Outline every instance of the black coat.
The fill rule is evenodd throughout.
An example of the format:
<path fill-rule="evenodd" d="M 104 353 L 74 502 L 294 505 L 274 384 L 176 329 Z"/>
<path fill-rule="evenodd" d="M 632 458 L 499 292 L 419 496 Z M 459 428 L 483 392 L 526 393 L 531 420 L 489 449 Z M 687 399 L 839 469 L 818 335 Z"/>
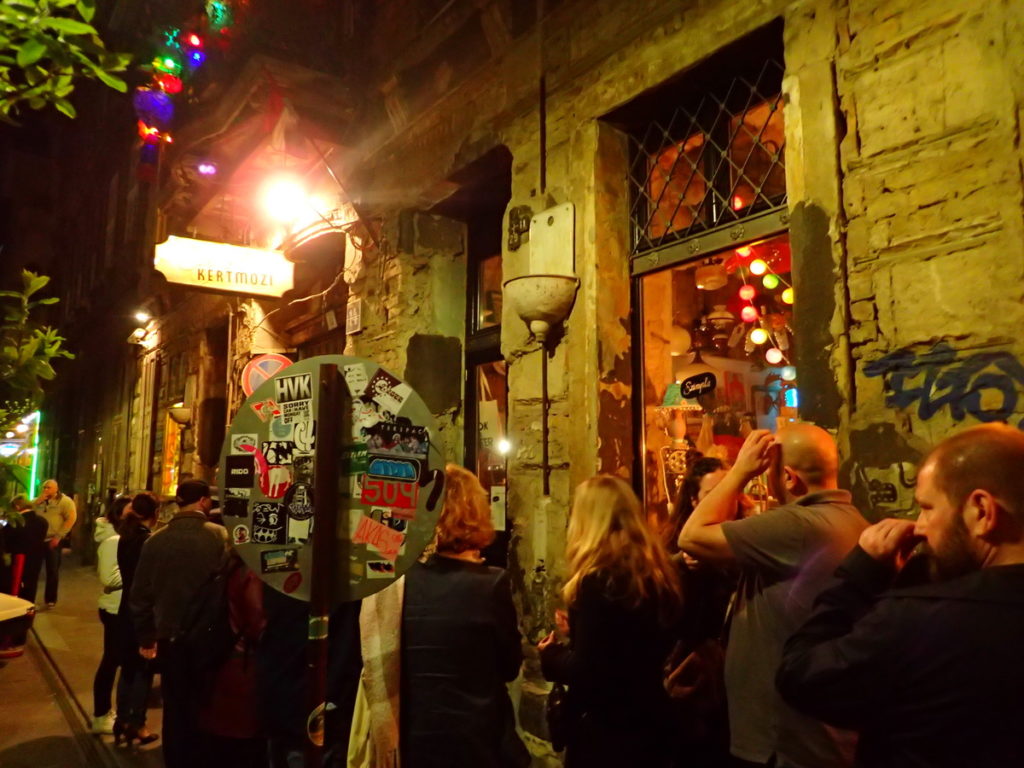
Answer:
<path fill-rule="evenodd" d="M 402 629 L 401 755 L 403 767 L 480 768 L 516 766 L 529 762 L 525 749 L 515 733 L 514 716 L 505 683 L 517 678 L 522 660 L 521 638 L 509 580 L 505 570 L 436 555 L 424 563 L 415 563 L 405 576 Z"/>
<path fill-rule="evenodd" d="M 660 620 L 658 607 L 652 600 L 635 607 L 621 597 L 622 592 L 597 573 L 583 577 L 575 602 L 569 607 L 570 647 L 552 643 L 541 652 L 542 669 L 547 680 L 567 684 L 570 727 L 567 750 L 567 765 L 590 766 L 661 765 L 667 762 L 673 728 L 669 700 L 663 688 L 664 666 L 679 629 Z"/>
<path fill-rule="evenodd" d="M 884 591 L 893 578 L 891 568 L 875 560 L 857 546 L 838 569 L 839 583 L 819 595 L 811 618 L 787 643 L 776 682 L 783 697 L 794 707 L 828 723 L 860 731 L 856 765 L 868 768 L 1007 768 L 1024 765 L 1024 581 L 1024 565 L 989 567 L 949 581 Z"/>

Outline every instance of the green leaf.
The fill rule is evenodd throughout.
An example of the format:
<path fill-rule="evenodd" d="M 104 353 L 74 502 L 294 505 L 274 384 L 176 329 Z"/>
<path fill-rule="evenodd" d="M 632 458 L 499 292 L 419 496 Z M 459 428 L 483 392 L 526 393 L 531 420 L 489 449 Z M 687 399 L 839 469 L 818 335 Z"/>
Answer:
<path fill-rule="evenodd" d="M 48 17 L 40 20 L 41 25 L 47 27 L 51 28 L 63 33 L 75 35 L 89 34 L 93 35 L 97 34 L 97 30 L 89 24 L 72 19 L 60 17 Z"/>
<path fill-rule="evenodd" d="M 50 305 L 58 303 L 60 301 L 59 297 L 49 297 L 41 299 L 36 304 L 45 305 Z"/>
<path fill-rule="evenodd" d="M 122 93 L 127 92 L 127 85 L 124 80 L 105 71 L 97 68 L 94 72 L 97 78 L 106 85 Z"/>
<path fill-rule="evenodd" d="M 73 119 L 78 115 L 72 104 L 67 100 L 63 98 L 58 98 L 53 102 L 56 109 L 70 118 Z"/>
<path fill-rule="evenodd" d="M 17 65 L 24 68 L 38 61 L 46 51 L 46 46 L 42 41 L 37 38 L 29 38 L 19 47 L 17 55 Z"/>
<path fill-rule="evenodd" d="M 91 21 L 95 13 L 95 4 L 94 0 L 79 0 L 77 3 L 77 8 L 80 15 L 86 22 Z"/>

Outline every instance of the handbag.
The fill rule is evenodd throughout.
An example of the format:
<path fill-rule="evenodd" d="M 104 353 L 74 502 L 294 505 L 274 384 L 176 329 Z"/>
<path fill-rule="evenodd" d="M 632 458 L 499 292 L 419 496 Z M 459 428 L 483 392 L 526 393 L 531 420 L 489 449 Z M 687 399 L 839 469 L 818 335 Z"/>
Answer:
<path fill-rule="evenodd" d="M 549 737 L 555 751 L 559 752 L 565 749 L 571 727 L 567 691 L 561 683 L 555 683 L 546 700 L 545 711 Z"/>

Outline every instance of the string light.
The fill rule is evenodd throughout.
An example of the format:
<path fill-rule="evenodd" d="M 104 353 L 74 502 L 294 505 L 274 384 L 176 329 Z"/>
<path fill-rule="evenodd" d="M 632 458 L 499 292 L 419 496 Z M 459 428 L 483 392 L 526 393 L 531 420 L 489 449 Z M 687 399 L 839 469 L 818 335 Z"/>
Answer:
<path fill-rule="evenodd" d="M 197 48 L 202 47 L 202 39 L 196 33 L 190 33 L 186 39 L 188 44 L 193 47 Z"/>
<path fill-rule="evenodd" d="M 784 303 L 792 305 L 794 302 L 794 293 L 793 288 L 787 288 L 781 293 L 781 298 Z"/>
<path fill-rule="evenodd" d="M 746 301 L 751 301 L 755 297 L 756 293 L 754 286 L 745 283 L 739 290 L 739 294 L 740 298 Z"/>
<path fill-rule="evenodd" d="M 751 273 L 758 276 L 765 274 L 768 268 L 766 262 L 761 259 L 756 259 L 750 263 L 749 268 Z"/>
<path fill-rule="evenodd" d="M 755 328 L 750 333 L 750 341 L 757 345 L 762 345 L 768 340 L 769 334 L 764 328 Z"/>
<path fill-rule="evenodd" d="M 758 313 L 756 308 L 750 304 L 742 308 L 740 314 L 743 321 L 749 323 L 755 322 L 758 318 Z"/>
<path fill-rule="evenodd" d="M 204 162 L 198 165 L 197 168 L 198 173 L 205 176 L 211 176 L 217 174 L 217 167 L 214 163 Z"/>
<path fill-rule="evenodd" d="M 775 289 L 779 284 L 779 278 L 773 273 L 768 273 L 763 276 L 762 283 L 766 289 L 771 290 Z"/>
<path fill-rule="evenodd" d="M 797 376 L 797 372 L 794 366 L 789 365 L 784 367 L 781 372 L 781 378 L 786 381 L 794 381 Z"/>
<path fill-rule="evenodd" d="M 748 246 L 744 246 L 736 249 L 735 253 L 742 258 L 748 258 L 752 253 L 752 249 Z"/>
<path fill-rule="evenodd" d="M 767 350 L 765 354 L 765 359 L 769 364 L 776 365 L 783 360 L 784 356 L 782 351 L 776 347 L 772 347 Z"/>

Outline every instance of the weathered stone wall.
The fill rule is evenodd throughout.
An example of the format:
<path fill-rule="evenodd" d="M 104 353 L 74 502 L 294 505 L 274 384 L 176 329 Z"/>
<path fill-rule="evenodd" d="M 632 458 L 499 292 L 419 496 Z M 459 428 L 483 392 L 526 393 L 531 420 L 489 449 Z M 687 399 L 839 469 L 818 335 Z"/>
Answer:
<path fill-rule="evenodd" d="M 875 515 L 906 510 L 915 463 L 928 444 L 955 426 L 999 416 L 1019 421 L 1018 396 L 1024 384 L 1016 326 L 1021 314 L 1022 216 L 1020 121 L 1024 37 L 1014 3 L 973 0 L 845 0 L 678 2 L 596 0 L 552 4 L 540 42 L 533 24 L 501 2 L 476 2 L 481 24 L 473 25 L 468 3 L 457 3 L 446 34 L 443 18 L 415 42 L 404 38 L 393 71 L 381 55 L 381 121 L 368 126 L 351 171 L 368 209 L 426 205 L 450 175 L 500 143 L 514 155 L 511 208 L 526 206 L 535 213 L 566 201 L 575 204 L 575 271 L 582 283 L 575 307 L 549 360 L 551 495 L 541 493 L 539 347 L 506 305 L 501 346 L 509 365 L 510 415 L 509 501 L 515 521 L 512 560 L 524 629 L 532 641 L 549 627 L 564 549 L 565 517 L 575 485 L 598 470 L 629 476 L 634 456 L 631 367 L 638 340 L 632 339 L 624 140 L 601 116 L 705 59 L 719 48 L 781 16 L 784 21 L 787 163 L 803 416 L 836 431 L 843 451 L 845 479 Z M 430 281 L 413 248 L 352 289 L 366 297 L 363 334 L 352 347 L 400 371 L 413 333 L 439 333 L 428 313 L 366 321 L 403 295 L 425 300 Z M 543 734 L 535 666 L 528 666 L 519 712 L 526 730 Z M 529 242 L 503 254 L 505 279 L 529 271 Z M 541 149 L 538 79 L 542 66 L 546 76 L 546 143 Z M 375 43 L 387 50 L 387 25 L 381 16 Z"/>

